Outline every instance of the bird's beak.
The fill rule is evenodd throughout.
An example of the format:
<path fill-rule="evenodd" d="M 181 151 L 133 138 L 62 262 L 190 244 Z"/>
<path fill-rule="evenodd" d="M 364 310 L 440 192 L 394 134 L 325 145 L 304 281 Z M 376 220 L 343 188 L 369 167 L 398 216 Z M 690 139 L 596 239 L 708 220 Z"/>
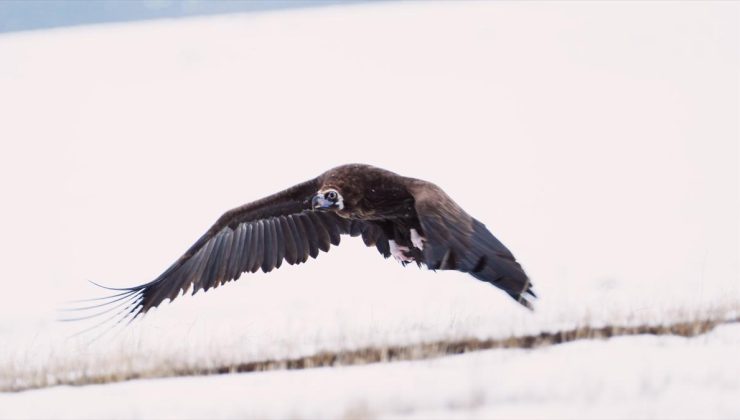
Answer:
<path fill-rule="evenodd" d="M 332 202 L 324 198 L 325 197 L 321 194 L 318 194 L 314 195 L 311 201 L 312 205 L 312 209 L 316 210 L 320 210 L 330 208 L 333 204 Z"/>

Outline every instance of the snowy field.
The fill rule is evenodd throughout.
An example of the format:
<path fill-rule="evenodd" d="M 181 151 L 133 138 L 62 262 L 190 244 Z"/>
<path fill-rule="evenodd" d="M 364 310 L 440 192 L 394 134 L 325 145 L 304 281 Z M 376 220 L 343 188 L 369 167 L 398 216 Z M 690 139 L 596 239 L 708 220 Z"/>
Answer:
<path fill-rule="evenodd" d="M 738 171 L 740 8 L 737 3 L 432 3 L 389 3 L 82 27 L 0 35 L 0 190 L 3 195 L 0 250 L 4 271 L 4 298 L 0 310 L 0 390 L 49 385 L 85 374 L 166 370 L 186 366 L 215 366 L 367 347 L 470 338 L 500 338 L 584 326 L 658 324 L 697 319 L 734 319 L 740 312 L 740 177 Z M 139 381 L 77 388 L 58 387 L 0 395 L 0 417 L 411 417 L 739 417 L 738 327 L 730 324 L 698 338 L 628 337 L 526 350 L 496 350 L 424 361 L 325 369 Z M 58 323 L 58 310 L 66 301 L 105 294 L 84 280 L 120 287 L 149 282 L 174 260 L 224 211 L 313 177 L 331 167 L 348 162 L 364 162 L 437 183 L 508 246 L 532 277 L 539 300 L 530 314 L 499 291 L 462 274 L 404 268 L 352 238 L 307 264 L 243 277 L 237 282 L 158 308 L 130 326 L 89 343 L 99 330 L 69 338 L 95 322 Z"/>
<path fill-rule="evenodd" d="M 10 417 L 103 418 L 385 418 L 421 419 L 562 418 L 738 418 L 737 396 L 740 392 L 740 363 L 726 364 L 735 357 L 740 343 L 740 325 L 719 328 L 703 337 L 689 340 L 676 337 L 640 337 L 616 338 L 609 341 L 585 341 L 537 350 L 494 350 L 417 362 L 402 362 L 367 366 L 268 372 L 197 378 L 160 379 L 83 387 L 57 387 L 39 391 L 0 395 L 0 404 Z"/>

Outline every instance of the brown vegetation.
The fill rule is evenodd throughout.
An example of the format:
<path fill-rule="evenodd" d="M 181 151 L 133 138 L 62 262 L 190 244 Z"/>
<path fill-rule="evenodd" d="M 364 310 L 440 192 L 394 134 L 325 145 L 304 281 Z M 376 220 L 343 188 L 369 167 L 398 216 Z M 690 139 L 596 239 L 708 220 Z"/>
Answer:
<path fill-rule="evenodd" d="M 229 365 L 202 368 L 194 367 L 175 368 L 168 370 L 132 371 L 110 374 L 83 372 L 69 378 L 50 378 L 32 383 L 6 385 L 0 391 L 8 392 L 21 391 L 59 385 L 71 385 L 76 386 L 107 383 L 139 379 L 225 374 L 285 369 L 302 369 L 320 367 L 357 365 L 382 362 L 418 360 L 483 350 L 510 348 L 530 349 L 585 339 L 607 339 L 612 337 L 634 335 L 672 335 L 690 337 L 708 332 L 719 325 L 740 322 L 740 317 L 728 320 L 714 320 L 710 319 L 681 322 L 665 325 L 619 326 L 593 327 L 587 326 L 556 332 L 544 332 L 534 335 L 514 336 L 501 339 L 469 339 L 453 341 L 441 341 L 408 345 L 380 347 L 369 347 L 356 350 L 336 351 L 325 351 L 312 355 L 289 359 L 256 361 Z"/>

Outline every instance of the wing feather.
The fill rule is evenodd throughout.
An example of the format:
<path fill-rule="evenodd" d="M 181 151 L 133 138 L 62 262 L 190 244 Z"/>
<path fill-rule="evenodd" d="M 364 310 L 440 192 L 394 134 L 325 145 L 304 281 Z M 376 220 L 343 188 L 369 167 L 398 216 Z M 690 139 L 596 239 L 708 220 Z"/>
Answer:
<path fill-rule="evenodd" d="M 339 245 L 340 241 L 340 236 L 342 232 L 340 229 L 339 223 L 332 223 L 332 221 L 328 219 L 330 217 L 328 213 L 314 213 L 317 215 L 318 219 L 326 231 L 329 236 L 329 240 L 330 244 L 335 246 Z"/>
<path fill-rule="evenodd" d="M 299 264 L 307 261 L 308 257 L 316 258 L 321 251 L 328 251 L 331 245 L 338 245 L 342 234 L 359 234 L 360 230 L 371 235 L 373 244 L 382 247 L 379 229 L 360 222 L 346 220 L 331 212 L 316 213 L 309 209 L 311 196 L 317 191 L 317 180 L 312 180 L 272 196 L 227 212 L 173 264 L 152 282 L 133 287 L 120 289 L 127 302 L 132 302 L 118 322 L 126 318 L 130 321 L 166 300 L 172 300 L 192 289 L 193 295 L 200 290 L 206 291 L 238 278 L 245 272 L 254 272 L 261 268 L 265 273 L 279 267 L 284 260 L 289 264 Z M 101 306 L 119 302 L 111 300 Z"/>
<path fill-rule="evenodd" d="M 248 224 L 243 223 L 243 224 L 238 225 L 234 232 L 235 237 L 234 240 L 234 248 L 226 274 L 225 278 L 237 280 L 241 274 L 241 261 L 243 257 L 244 249 L 244 234 Z"/>
<path fill-rule="evenodd" d="M 275 228 L 272 219 L 264 220 L 264 249 L 265 247 L 264 257 L 261 268 L 263 272 L 269 272 L 275 267 L 277 254 L 277 241 Z"/>
<path fill-rule="evenodd" d="M 234 246 L 235 232 L 228 228 L 223 243 L 218 264 L 218 268 L 216 276 L 204 287 L 204 291 L 206 291 L 210 288 L 215 288 L 221 284 L 226 275 L 226 270 L 230 262 L 234 255 L 232 252 L 232 247 Z"/>
<path fill-rule="evenodd" d="M 256 272 L 261 267 L 264 256 L 264 241 L 265 235 L 264 222 L 260 220 L 255 222 L 255 226 L 254 241 L 253 240 L 254 247 L 252 252 L 255 254 L 255 259 L 254 264 L 251 269 L 252 272 Z"/>
<path fill-rule="evenodd" d="M 185 274 L 181 280 L 182 284 L 195 284 L 201 277 L 208 264 L 208 259 L 215 245 L 215 241 L 209 241 L 204 248 L 200 249 L 192 259 L 194 262 L 194 266 L 192 270 L 192 274 L 188 276 L 188 271 L 183 267 Z M 179 292 L 181 288 L 183 292 L 187 292 L 187 287 L 179 287 L 173 288 Z M 151 295 L 147 296 L 153 301 L 158 301 L 155 295 Z M 160 288 L 164 289 L 164 284 L 161 284 Z M 176 294 L 169 299 L 175 299 Z"/>
<path fill-rule="evenodd" d="M 306 212 L 306 217 L 311 220 L 309 221 L 311 225 L 316 231 L 317 244 L 319 249 L 324 252 L 328 251 L 331 245 L 331 240 L 330 236 L 321 220 L 319 215 L 314 212 Z"/>
<path fill-rule="evenodd" d="M 350 236 L 354 237 L 358 236 L 362 234 L 366 224 L 355 220 L 351 220 L 350 225 L 349 232 Z"/>
<path fill-rule="evenodd" d="M 318 239 L 318 235 L 314 226 L 309 220 L 307 216 L 303 214 L 296 216 L 296 221 L 302 225 L 305 232 L 305 237 L 307 238 L 309 246 L 309 256 L 313 258 L 317 257 L 319 252 Z"/>
<path fill-rule="evenodd" d="M 487 282 L 502 289 L 514 299 L 526 307 L 532 309 L 530 298 L 535 297 L 531 281 L 513 255 L 483 224 L 469 215 L 448 196 L 442 189 L 431 183 L 419 180 L 411 180 L 407 188 L 414 198 L 416 212 L 426 239 L 423 255 L 425 264 L 431 269 L 456 270 L 468 273 L 477 279 Z"/>
<path fill-rule="evenodd" d="M 285 244 L 285 259 L 287 263 L 292 265 L 296 263 L 298 254 L 296 240 L 294 236 L 294 229 L 291 225 L 291 223 L 287 217 L 281 216 L 280 219 L 280 224 L 282 228 L 282 231 Z"/>
<path fill-rule="evenodd" d="M 259 227 L 257 223 L 249 223 L 249 234 L 246 239 L 246 243 L 248 243 L 248 255 L 247 264 L 244 271 L 250 272 L 254 272 L 257 270 L 255 269 L 257 254 L 257 244 L 258 236 L 257 232 Z"/>
<path fill-rule="evenodd" d="M 276 218 L 272 220 L 274 228 L 274 235 L 276 243 L 276 260 L 274 268 L 278 269 L 282 264 L 285 254 L 285 242 L 284 235 L 282 231 L 281 218 Z"/>
<path fill-rule="evenodd" d="M 224 229 L 219 233 L 220 239 L 214 250 L 214 258 L 211 259 L 211 263 L 208 271 L 208 275 L 203 278 L 199 288 L 206 290 L 208 290 L 212 284 L 216 282 L 223 266 L 222 262 L 224 261 L 226 255 L 228 243 L 231 236 L 229 229 Z"/>
<path fill-rule="evenodd" d="M 372 223 L 366 223 L 363 228 L 362 233 L 362 238 L 367 247 L 373 246 L 377 246 L 379 242 L 387 242 L 388 238 L 386 238 L 383 232 L 381 227 L 376 224 Z"/>
<path fill-rule="evenodd" d="M 294 236 L 296 239 L 296 244 L 298 248 L 298 256 L 297 263 L 303 263 L 307 261 L 309 252 L 309 244 L 307 235 L 301 223 L 297 219 L 297 218 L 292 215 L 288 217 L 288 218 L 294 231 Z"/>
<path fill-rule="evenodd" d="M 240 225 L 241 228 L 243 228 L 243 233 L 240 240 L 241 246 L 238 269 L 240 273 L 248 272 L 250 267 L 250 260 L 252 257 L 251 239 L 252 237 L 253 225 L 250 223 L 245 223 Z"/>

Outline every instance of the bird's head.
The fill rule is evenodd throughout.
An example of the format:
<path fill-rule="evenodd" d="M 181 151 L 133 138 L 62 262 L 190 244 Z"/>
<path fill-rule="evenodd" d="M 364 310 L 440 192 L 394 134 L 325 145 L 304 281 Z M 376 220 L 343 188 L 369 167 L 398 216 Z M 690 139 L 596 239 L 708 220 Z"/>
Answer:
<path fill-rule="evenodd" d="M 340 211 L 344 209 L 344 198 L 336 188 L 326 188 L 317 192 L 312 198 L 311 202 L 313 210 L 331 210 Z"/>

